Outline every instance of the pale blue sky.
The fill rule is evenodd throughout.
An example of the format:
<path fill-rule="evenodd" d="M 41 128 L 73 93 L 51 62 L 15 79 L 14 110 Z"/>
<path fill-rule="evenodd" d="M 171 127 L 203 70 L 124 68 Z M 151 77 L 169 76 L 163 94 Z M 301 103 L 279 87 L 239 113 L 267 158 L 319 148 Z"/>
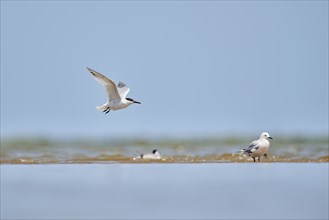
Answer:
<path fill-rule="evenodd" d="M 37 135 L 74 137 L 130 135 L 218 135 L 240 133 L 258 135 L 262 131 L 284 134 L 327 134 L 328 130 L 328 1 L 154 1 L 44 1 L 1 1 L 1 135 L 5 137 L 16 135 Z M 106 98 L 104 90 L 84 68 L 90 67 L 110 77 L 116 82 L 123 81 L 132 89 L 128 96 L 142 102 L 142 105 L 133 105 L 126 109 L 105 115 L 94 107 L 104 103 Z"/>

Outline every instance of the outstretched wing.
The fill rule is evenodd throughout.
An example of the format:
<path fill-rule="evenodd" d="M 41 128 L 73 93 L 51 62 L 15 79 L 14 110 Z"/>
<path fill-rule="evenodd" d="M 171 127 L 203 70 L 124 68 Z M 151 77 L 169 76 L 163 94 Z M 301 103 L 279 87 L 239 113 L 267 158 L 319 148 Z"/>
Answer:
<path fill-rule="evenodd" d="M 122 99 L 126 98 L 126 97 L 130 90 L 131 89 L 124 84 L 125 83 L 119 82 L 117 86 L 118 92 L 120 96 Z"/>
<path fill-rule="evenodd" d="M 119 99 L 121 98 L 119 94 L 118 90 L 114 82 L 100 73 L 94 70 L 87 67 L 87 69 L 94 77 L 98 82 L 106 88 L 109 99 L 110 100 L 114 100 Z"/>

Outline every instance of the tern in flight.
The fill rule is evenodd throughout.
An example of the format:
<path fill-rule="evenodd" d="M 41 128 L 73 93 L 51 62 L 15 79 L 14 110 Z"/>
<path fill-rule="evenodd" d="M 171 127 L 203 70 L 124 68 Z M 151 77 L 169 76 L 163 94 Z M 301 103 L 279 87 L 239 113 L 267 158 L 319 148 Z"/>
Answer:
<path fill-rule="evenodd" d="M 119 82 L 117 86 L 113 81 L 100 73 L 94 70 L 87 67 L 87 69 L 99 83 L 105 87 L 107 92 L 108 98 L 107 102 L 101 106 L 96 106 L 96 110 L 101 110 L 106 114 L 110 112 L 110 110 L 117 110 L 125 108 L 134 103 L 141 104 L 140 102 L 136 101 L 131 98 L 126 98 L 126 97 L 130 90 L 124 83 L 120 82 Z"/>

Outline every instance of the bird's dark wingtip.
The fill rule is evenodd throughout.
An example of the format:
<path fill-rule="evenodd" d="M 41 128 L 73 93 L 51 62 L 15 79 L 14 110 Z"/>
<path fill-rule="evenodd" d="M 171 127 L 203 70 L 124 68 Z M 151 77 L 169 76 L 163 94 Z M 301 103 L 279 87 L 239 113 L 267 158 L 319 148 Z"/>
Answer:
<path fill-rule="evenodd" d="M 86 67 L 87 70 L 94 76 L 95 76 L 94 70 L 90 68 Z"/>

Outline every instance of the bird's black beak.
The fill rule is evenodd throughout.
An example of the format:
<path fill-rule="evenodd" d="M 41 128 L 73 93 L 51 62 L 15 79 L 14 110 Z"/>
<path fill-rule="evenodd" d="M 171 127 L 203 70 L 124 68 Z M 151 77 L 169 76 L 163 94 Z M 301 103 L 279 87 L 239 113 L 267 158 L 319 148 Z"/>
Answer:
<path fill-rule="evenodd" d="M 269 137 L 267 138 L 273 140 L 273 138 L 271 137 Z"/>
<path fill-rule="evenodd" d="M 132 103 L 141 104 L 141 102 L 136 101 L 132 101 L 134 102 Z"/>

